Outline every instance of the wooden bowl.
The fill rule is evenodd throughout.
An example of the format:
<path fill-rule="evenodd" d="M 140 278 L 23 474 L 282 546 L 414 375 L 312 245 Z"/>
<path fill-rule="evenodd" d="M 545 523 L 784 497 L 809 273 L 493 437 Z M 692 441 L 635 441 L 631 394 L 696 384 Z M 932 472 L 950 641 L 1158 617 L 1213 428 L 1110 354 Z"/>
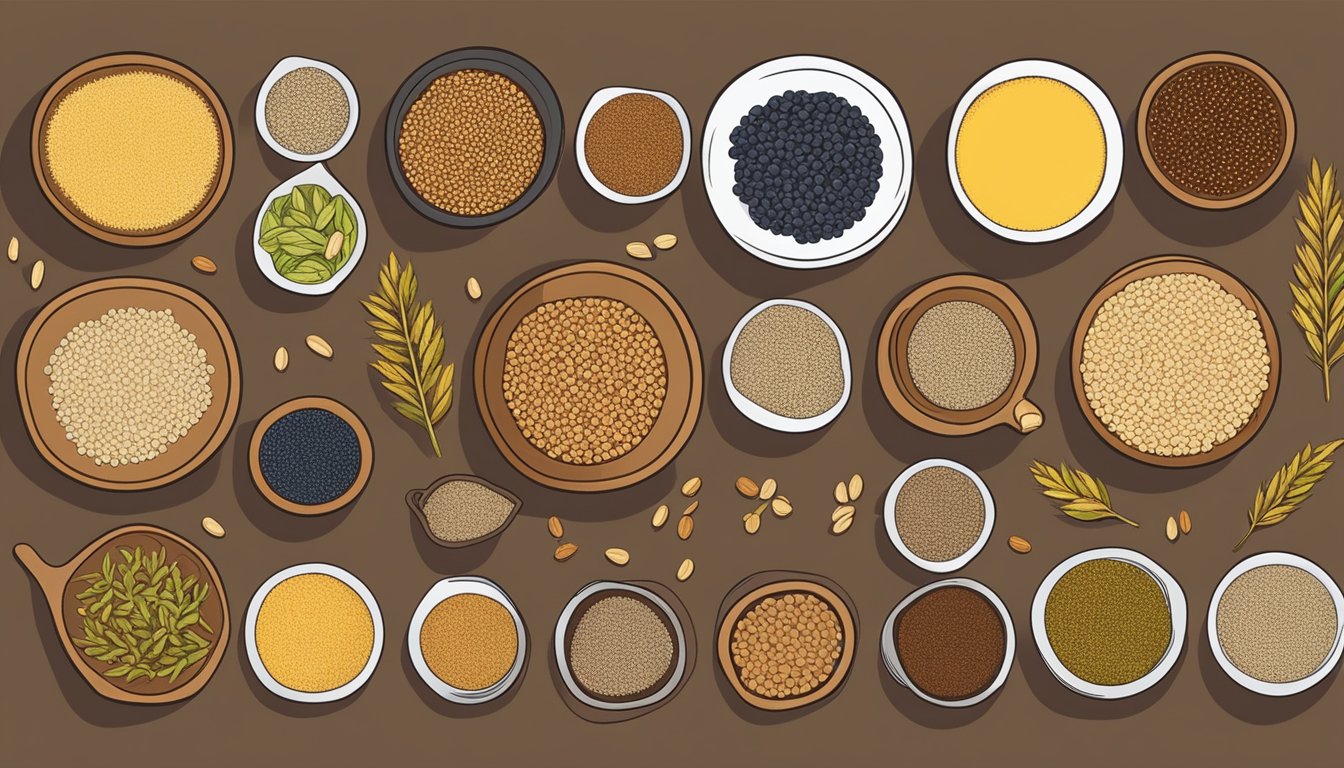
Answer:
<path fill-rule="evenodd" d="M 801 708 L 821 701 L 836 691 L 843 683 L 852 665 L 857 639 L 857 614 L 850 599 L 839 586 L 826 579 L 808 574 L 785 572 L 767 572 L 757 574 L 741 582 L 729 592 L 720 611 L 716 647 L 720 668 L 737 694 L 747 703 L 762 710 L 779 711 Z M 805 694 L 779 699 L 761 697 L 744 686 L 740 678 L 740 670 L 733 661 L 731 650 L 732 635 L 738 621 L 749 609 L 773 594 L 808 592 L 822 600 L 837 614 L 843 634 L 839 659 L 830 677 L 819 687 Z"/>
<path fill-rule="evenodd" d="M 899 415 L 921 429 L 940 435 L 960 436 L 977 433 L 998 425 L 1007 425 L 1024 434 L 1039 428 L 1043 422 L 1042 412 L 1025 397 L 1036 371 L 1038 346 L 1033 320 L 1021 299 L 1005 284 L 973 274 L 950 274 L 930 280 L 916 287 L 899 302 L 889 315 L 880 334 L 877 351 L 879 383 L 886 398 Z M 989 309 L 1001 320 L 1011 336 L 1015 352 L 1015 368 L 1009 384 L 995 400 L 979 408 L 961 411 L 945 409 L 928 400 L 915 385 L 906 361 L 906 352 L 910 336 L 917 321 L 932 307 L 948 301 L 968 301 Z"/>
<path fill-rule="evenodd" d="M 330 513 L 348 504 L 358 496 L 367 484 L 371 475 L 374 457 L 371 438 L 362 420 L 347 406 L 331 398 L 316 396 L 304 396 L 287 401 L 275 407 L 261 418 L 254 429 L 249 445 L 248 458 L 250 474 L 254 484 L 265 499 L 283 511 L 302 516 L 315 516 Z M 352 484 L 344 493 L 328 502 L 315 505 L 300 504 L 286 499 L 271 488 L 265 479 L 260 466 L 260 451 L 262 439 L 268 429 L 284 416 L 303 409 L 318 409 L 327 411 L 337 416 L 349 425 L 354 432 L 359 445 L 361 456 L 360 467 Z"/>
<path fill-rule="evenodd" d="M 47 601 L 61 642 L 73 665 L 97 693 L 115 701 L 139 704 L 165 704 L 192 697 L 209 682 L 224 655 L 231 634 L 228 604 L 222 580 L 209 558 L 189 541 L 165 529 L 149 525 L 130 525 L 109 531 L 92 542 L 63 565 L 53 566 L 44 561 L 29 544 L 19 543 L 13 553 L 40 587 Z M 198 581 L 209 585 L 213 599 L 208 598 L 203 606 L 203 617 L 214 630 L 210 652 L 202 661 L 188 668 L 171 684 L 167 679 L 139 680 L 128 684 L 121 679 L 105 677 L 72 641 L 67 622 L 74 621 L 77 628 L 80 620 L 74 611 L 82 605 L 76 597 L 87 586 L 75 577 L 100 569 L 104 553 L 116 555 L 117 547 L 165 549 L 169 562 L 178 561 L 184 577 L 195 575 Z"/>
<path fill-rule="evenodd" d="M 81 483 L 100 489 L 130 491 L 151 489 L 179 480 L 205 463 L 226 440 L 236 420 L 241 389 L 240 362 L 233 337 L 221 314 L 205 297 L 184 286 L 165 281 L 145 278 L 109 278 L 83 283 L 55 297 L 38 312 L 26 330 L 18 348 L 16 371 L 20 404 L 29 435 L 41 456 L 60 472 Z M 213 400 L 197 424 L 160 456 L 148 461 L 121 466 L 95 465 L 92 459 L 78 454 L 75 443 L 69 440 L 50 403 L 49 377 L 42 372 L 52 351 L 74 326 L 86 320 L 96 320 L 109 310 L 134 306 L 154 310 L 171 309 L 176 323 L 196 336 L 196 343 L 207 352 L 207 361 L 216 367 L 210 378 Z"/>
<path fill-rule="evenodd" d="M 1137 142 L 1145 167 L 1161 187 L 1174 198 L 1194 207 L 1216 210 L 1235 208 L 1259 198 L 1277 182 L 1289 164 L 1295 146 L 1296 126 L 1292 104 L 1283 88 L 1270 72 L 1253 60 L 1235 54 L 1220 52 L 1206 52 L 1183 58 L 1167 66 L 1150 81 L 1141 98 L 1137 112 Z M 1245 69 L 1260 79 L 1273 94 L 1278 103 L 1280 118 L 1279 122 L 1280 134 L 1283 138 L 1277 163 L 1259 179 L 1253 188 L 1235 196 L 1218 198 L 1205 197 L 1190 193 L 1175 184 L 1160 167 L 1153 156 L 1149 143 L 1148 114 L 1153 101 L 1160 90 L 1176 75 L 1189 69 L 1207 64 L 1225 64 Z"/>
<path fill-rule="evenodd" d="M 162 245 L 182 238 L 200 226 L 213 212 L 224 196 L 231 178 L 234 160 L 234 144 L 229 116 L 218 94 L 201 76 L 181 63 L 159 56 L 141 53 L 117 53 L 94 58 L 77 65 L 58 78 L 47 90 L 36 109 L 31 134 L 31 157 L 35 175 L 45 197 L 62 216 L 84 232 L 103 241 L 123 246 L 144 247 Z M 165 75 L 195 90 L 211 108 L 220 136 L 220 159 L 211 191 L 195 209 L 176 222 L 154 230 L 126 230 L 111 228 L 86 218 L 55 183 L 46 155 L 46 131 L 50 115 L 66 94 L 92 80 L 125 72 L 149 72 Z"/>
<path fill-rule="evenodd" d="M 459 548 L 474 545 L 495 537 L 502 533 L 511 523 L 517 515 L 523 503 L 521 499 L 511 492 L 482 478 L 467 474 L 453 474 L 439 478 L 424 489 L 413 489 L 406 494 L 406 503 L 422 526 L 429 539 L 438 545 L 449 548 Z M 483 486 L 508 499 L 512 504 L 512 508 L 503 521 L 493 530 L 481 536 L 461 541 L 449 541 L 440 538 L 433 533 L 422 503 L 428 498 L 441 486 L 454 481 L 463 481 Z"/>
<path fill-rule="evenodd" d="M 671 462 L 688 440 L 698 419 L 703 393 L 702 363 L 696 334 L 684 310 L 670 292 L 650 276 L 633 269 L 608 262 L 581 262 L 552 270 L 524 284 L 498 308 L 485 327 L 477 347 L 474 368 L 475 396 L 486 429 L 508 462 L 528 478 L 543 485 L 567 491 L 594 492 L 621 488 L 643 481 Z M 550 458 L 523 436 L 506 403 L 502 383 L 508 339 L 521 320 L 539 306 L 566 298 L 599 297 L 620 300 L 645 318 L 663 347 L 667 368 L 667 396 L 651 431 L 638 446 L 618 458 L 598 464 L 577 465 Z"/>
<path fill-rule="evenodd" d="M 1194 467 L 1216 462 L 1229 456 L 1241 448 L 1258 432 L 1271 411 L 1279 383 L 1281 364 L 1279 343 L 1272 321 L 1265 307 L 1254 293 L 1235 277 L 1205 261 L 1189 256 L 1166 255 L 1142 259 L 1119 270 L 1102 285 L 1084 307 L 1074 331 L 1070 357 L 1071 373 L 1075 398 L 1087 422 L 1106 443 L 1119 452 L 1140 462 L 1163 467 Z M 1088 404 L 1080 369 L 1085 336 L 1102 304 L 1135 280 L 1169 274 L 1195 274 L 1211 279 L 1253 311 L 1260 321 L 1270 360 L 1269 386 L 1247 424 L 1231 439 L 1214 447 L 1208 452 L 1193 455 L 1164 457 L 1144 452 L 1127 444 L 1107 428 Z"/>

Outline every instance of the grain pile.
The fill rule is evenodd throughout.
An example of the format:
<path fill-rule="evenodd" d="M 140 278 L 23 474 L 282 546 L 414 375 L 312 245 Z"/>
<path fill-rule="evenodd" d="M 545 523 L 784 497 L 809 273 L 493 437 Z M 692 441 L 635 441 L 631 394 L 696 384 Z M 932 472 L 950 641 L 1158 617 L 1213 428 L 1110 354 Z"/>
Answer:
<path fill-rule="evenodd" d="M 798 306 L 781 304 L 768 307 L 751 318 L 743 327 L 732 348 L 730 366 L 731 383 L 745 397 L 766 410 L 786 418 L 803 419 L 819 416 L 837 404 L 844 395 L 843 351 L 836 334 L 824 320 L 814 312 Z"/>
<path fill-rule="evenodd" d="M 317 67 L 308 66 L 298 68 L 280 77 L 267 93 L 264 108 L 266 126 L 272 137 L 282 146 L 298 154 L 317 154 L 331 149 L 345 132 L 350 120 L 350 103 L 343 87 L 331 74 Z"/>
<path fill-rule="evenodd" d="M 1016 353 L 1012 338 L 1004 322 L 991 310 L 977 303 L 965 301 L 947 301 L 932 306 L 919 317 L 911 331 L 906 350 L 907 366 L 914 384 L 921 394 L 937 407 L 957 411 L 973 410 L 990 404 L 1007 390 L 1015 373 Z"/>
<path fill-rule="evenodd" d="M 1146 453 L 1161 456 L 1185 456 L 1204 453 L 1233 438 L 1249 422 L 1269 386 L 1270 360 L 1264 331 L 1256 313 L 1210 278 L 1193 274 L 1169 274 L 1135 280 L 1101 305 L 1084 338 L 1080 369 L 1089 406 L 1106 427 L 1127 444 Z"/>
<path fill-rule="evenodd" d="M 1245 572 L 1231 582 L 1221 597 L 1216 610 L 1217 639 L 1224 652 L 1236 667 L 1249 676 L 1269 683 L 1285 683 L 1303 679 L 1320 668 L 1338 641 L 1338 617 L 1333 599 L 1323 584 L 1307 570 L 1288 565 L 1265 565 Z"/>
<path fill-rule="evenodd" d="M 93 459 L 95 465 L 121 466 L 150 460 L 166 452 L 199 421 L 212 402 L 210 378 L 216 371 L 193 334 L 179 326 L 171 311 L 130 307 L 110 310 L 95 320 L 83 321 L 70 330 L 53 351 L 43 371 L 50 379 L 49 391 L 56 416 L 79 455 Z"/>
<path fill-rule="evenodd" d="M 640 444 L 652 429 L 667 396 L 667 364 L 661 344 L 647 321 L 631 307 L 615 299 L 587 297 L 566 299 L 540 305 L 520 321 L 507 342 L 503 386 L 506 402 L 524 437 L 551 458 L 572 464 L 592 465 L 621 457 Z"/>
<path fill-rule="evenodd" d="M 792 592 L 768 597 L 744 613 L 736 622 L 729 649 L 741 681 L 747 689 L 764 698 L 781 699 L 807 694 L 823 685 L 835 670 L 845 638 L 838 616 L 827 603 L 814 594 L 803 592 Z"/>
<path fill-rule="evenodd" d="M 518 635 L 514 620 L 508 609 L 496 600 L 477 594 L 458 594 L 447 598 L 434 607 L 426 617 L 420 631 L 419 642 L 423 657 L 436 677 L 458 690 L 479 691 L 496 684 L 508 674 L 516 659 L 518 647 Z"/>
<path fill-rule="evenodd" d="M 644 93 L 627 93 L 610 100 L 595 112 L 589 122 L 584 135 L 584 159 L 594 176 L 609 189 L 624 195 L 638 197 L 656 193 L 671 183 L 680 168 L 683 151 L 683 139 L 680 122 L 674 111 L 663 99 Z"/>
<path fill-rule="evenodd" d="M 212 194 L 223 153 L 222 137 L 215 113 L 199 92 L 178 78 L 152 71 L 128 71 L 93 79 L 71 90 L 57 103 L 45 126 L 44 145 L 48 174 L 61 193 L 83 217 L 106 229 L 133 232 L 163 231 L 190 217 Z"/>
<path fill-rule="evenodd" d="M 944 466 L 930 466 L 909 477 L 897 495 L 894 507 L 896 529 L 902 542 L 916 556 L 929 562 L 946 562 L 963 555 L 974 545 L 983 530 L 986 510 L 982 494 L 973 481 L 960 471 Z"/>
<path fill-rule="evenodd" d="M 280 684 L 292 690 L 313 693 L 333 690 L 352 681 L 361 673 L 373 652 L 374 626 L 368 606 L 352 588 L 333 576 L 317 573 L 306 573 L 293 576 L 277 584 L 264 598 L 256 620 L 255 645 L 266 671 Z"/>
<path fill-rule="evenodd" d="M 539 172 L 544 149 L 544 129 L 532 100 L 516 83 L 501 74 L 468 68 L 438 77 L 411 105 L 402 122 L 398 140 L 400 164 L 408 183 L 422 199 L 439 209 L 462 216 L 480 216 L 499 211 L 521 197 Z"/>
<path fill-rule="evenodd" d="M 1052 588 L 1045 606 L 1045 624 L 1048 641 L 1061 663 L 1076 676 L 1096 685 L 1121 685 L 1135 681 L 1147 674 L 1161 661 L 1171 643 L 1172 625 L 1170 610 L 1161 587 L 1147 572 L 1130 563 L 1109 559 L 1082 562 L 1064 574 Z"/>
<path fill-rule="evenodd" d="M 599 599 L 588 608 L 579 619 L 570 644 L 569 665 L 575 677 L 583 688 L 594 694 L 613 699 L 631 696 L 648 691 L 664 676 L 674 659 L 674 640 L 667 627 L 652 607 L 637 599 L 617 594 Z"/>
<path fill-rule="evenodd" d="M 495 531 L 506 521 L 514 506 L 514 501 L 481 484 L 465 480 L 453 480 L 437 487 L 423 502 L 423 510 L 431 532 L 436 537 L 447 542 L 462 542 L 477 539 Z"/>

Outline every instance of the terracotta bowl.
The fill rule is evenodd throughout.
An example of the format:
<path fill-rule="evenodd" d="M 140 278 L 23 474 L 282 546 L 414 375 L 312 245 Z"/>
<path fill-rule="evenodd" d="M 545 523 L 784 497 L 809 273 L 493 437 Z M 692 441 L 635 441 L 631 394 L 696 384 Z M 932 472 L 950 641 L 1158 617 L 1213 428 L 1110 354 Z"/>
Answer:
<path fill-rule="evenodd" d="M 313 516 L 330 513 L 352 502 L 363 490 L 370 478 L 374 459 L 372 442 L 366 427 L 360 418 L 344 404 L 326 397 L 308 396 L 293 399 L 277 406 L 260 419 L 254 429 L 249 446 L 248 459 L 250 474 L 254 484 L 260 493 L 271 503 L 282 510 L 296 515 Z M 342 419 L 353 429 L 360 448 L 361 456 L 360 467 L 352 484 L 344 493 L 329 502 L 313 505 L 300 504 L 289 500 L 280 495 L 269 486 L 262 472 L 260 464 L 260 451 L 262 439 L 268 429 L 284 416 L 303 409 L 318 409 L 330 412 Z"/>
<path fill-rule="evenodd" d="M 1021 299 L 1005 284 L 973 274 L 951 274 L 929 280 L 908 293 L 889 314 L 879 337 L 877 353 L 879 382 L 885 397 L 898 414 L 917 427 L 935 434 L 957 436 L 977 433 L 998 425 L 1007 425 L 1024 434 L 1039 428 L 1043 422 L 1042 412 L 1025 397 L 1036 371 L 1038 347 L 1033 320 Z M 942 408 L 927 399 L 915 385 L 906 361 L 906 349 L 915 324 L 931 307 L 949 301 L 968 301 L 989 309 L 1003 322 L 1011 337 L 1015 352 L 1015 368 L 1008 386 L 995 400 L 979 408 L 961 411 Z"/>
<path fill-rule="evenodd" d="M 15 556 L 34 578 L 45 596 L 63 648 L 77 670 L 97 693 L 115 701 L 139 704 L 166 704 L 191 697 L 202 689 L 217 670 L 231 635 L 228 603 L 221 578 L 209 558 L 189 541 L 165 529 L 148 525 L 130 525 L 110 531 L 92 542 L 62 566 L 52 566 L 42 559 L 30 545 L 22 543 L 15 546 Z M 202 616 L 214 630 L 209 654 L 200 662 L 187 669 L 172 684 L 165 678 L 124 683 L 124 679 L 106 678 L 71 640 L 69 623 L 78 629 L 80 620 L 75 611 L 82 603 L 75 597 L 88 586 L 76 577 L 99 569 L 105 553 L 116 555 L 118 547 L 154 549 L 164 548 L 169 562 L 177 561 L 185 577 L 192 575 L 210 587 L 210 596 L 203 605 Z"/>
<path fill-rule="evenodd" d="M 466 474 L 454 474 L 438 478 L 425 489 L 413 489 L 406 494 L 407 505 L 420 523 L 429 539 L 438 545 L 449 548 L 458 548 L 470 546 L 498 536 L 508 527 L 520 511 L 523 501 L 513 493 L 482 478 Z M 440 486 L 455 481 L 463 481 L 483 486 L 508 499 L 512 504 L 512 509 L 501 523 L 493 530 L 481 536 L 461 541 L 451 541 L 438 538 L 431 529 L 423 504 Z"/>

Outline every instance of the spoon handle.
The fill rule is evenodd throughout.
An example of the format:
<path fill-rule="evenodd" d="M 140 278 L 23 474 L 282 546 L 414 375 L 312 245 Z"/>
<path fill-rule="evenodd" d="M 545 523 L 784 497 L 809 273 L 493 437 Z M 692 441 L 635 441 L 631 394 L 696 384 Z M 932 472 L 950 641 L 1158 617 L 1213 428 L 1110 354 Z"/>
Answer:
<path fill-rule="evenodd" d="M 50 600 L 51 594 L 53 577 L 59 569 L 48 563 L 29 545 L 25 543 L 20 543 L 14 547 L 14 555 L 23 567 L 28 571 Z"/>

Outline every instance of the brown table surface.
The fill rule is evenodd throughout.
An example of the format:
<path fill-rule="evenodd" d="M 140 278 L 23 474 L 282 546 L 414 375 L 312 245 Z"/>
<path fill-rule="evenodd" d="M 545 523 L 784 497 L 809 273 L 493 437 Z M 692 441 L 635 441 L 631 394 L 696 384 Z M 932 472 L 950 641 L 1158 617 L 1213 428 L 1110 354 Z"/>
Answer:
<path fill-rule="evenodd" d="M 1344 700 L 1335 674 L 1306 693 L 1279 701 L 1240 690 L 1214 662 L 1204 628 L 1209 597 L 1220 577 L 1245 554 L 1266 550 L 1298 551 L 1344 579 L 1344 469 L 1327 479 L 1305 509 L 1233 553 L 1257 486 L 1306 443 L 1344 436 L 1344 378 L 1329 406 L 1289 313 L 1295 198 L 1313 155 L 1344 164 L 1344 99 L 1339 98 L 1338 43 L 1344 4 L 595 4 L 5 4 L 0 110 L 6 130 L 0 155 L 0 239 L 22 240 L 21 266 L 0 263 L 1 366 L 12 366 L 21 332 L 42 302 L 86 279 L 137 274 L 181 281 L 213 299 L 239 340 L 245 388 L 237 430 L 215 459 L 169 488 L 121 495 L 84 488 L 47 467 L 25 436 L 12 388 L 0 398 L 4 453 L 0 545 L 27 542 L 59 562 L 107 529 L 132 522 L 158 523 L 191 537 L 218 563 L 235 611 L 234 641 L 215 678 L 195 699 L 165 708 L 119 705 L 96 697 L 64 658 L 39 592 L 14 560 L 2 570 L 0 597 L 12 609 L 0 642 L 8 670 L 0 687 L 0 742 L 13 765 L 95 763 L 140 747 L 201 765 L 434 763 L 677 764 L 815 764 L 832 757 L 857 763 L 1006 764 L 1320 764 L 1335 749 Z M 894 91 L 908 117 L 916 154 L 912 204 L 890 239 L 860 261 L 821 271 L 789 271 L 757 261 L 729 243 L 705 201 L 697 151 L 683 188 L 662 202 L 629 208 L 604 201 L 583 184 L 568 143 L 556 179 L 530 209 L 488 231 L 451 230 L 419 217 L 394 191 L 384 158 L 383 129 L 389 100 L 404 76 L 437 53 L 473 44 L 509 48 L 535 63 L 557 88 L 569 139 L 588 94 L 613 83 L 652 87 L 677 95 L 699 129 L 717 91 L 738 73 L 765 59 L 802 52 L 837 56 L 873 72 Z M 642 265 L 682 299 L 699 333 L 708 376 L 699 428 L 674 465 L 632 489 L 592 496 L 547 491 L 510 470 L 484 433 L 466 373 L 480 328 L 492 307 L 522 280 L 571 259 L 627 260 L 624 243 L 669 231 L 682 238 L 675 250 Z M 1073 400 L 1064 352 L 1080 307 L 1110 273 L 1133 260 L 1166 252 L 1207 257 L 1243 278 L 1267 304 L 1284 346 L 1282 388 L 1268 425 L 1242 452 L 1211 467 L 1156 469 L 1119 456 L 1087 428 Z M 34 184 L 28 150 L 33 109 L 47 84 L 80 60 L 117 50 L 149 50 L 189 63 L 216 87 L 231 112 L 238 149 L 234 179 L 222 206 L 190 238 L 139 251 L 97 243 L 58 217 Z M 1017 246 L 990 237 L 956 206 L 947 182 L 943 148 L 951 109 L 966 86 L 996 64 L 1023 56 L 1057 59 L 1082 69 L 1107 91 L 1124 120 L 1127 147 L 1122 188 L 1108 211 L 1078 235 L 1053 245 Z M 929 707 L 895 684 L 880 665 L 877 633 L 888 611 L 911 589 L 936 578 L 905 563 L 885 538 L 877 512 L 887 484 L 909 463 L 931 456 L 954 458 L 981 472 L 997 498 L 999 519 L 987 548 L 959 574 L 981 580 L 1004 597 L 1017 626 L 1018 660 L 998 697 L 966 712 Z M 1031 396 L 1045 410 L 1046 426 L 1024 439 L 1005 428 L 954 440 L 912 429 L 888 407 L 878 388 L 871 354 L 886 311 L 915 282 L 957 270 L 1008 280 L 1034 313 L 1042 354 Z M 372 238 L 357 272 L 331 297 L 309 299 L 280 291 L 258 274 L 249 244 L 255 211 L 271 187 L 302 168 L 265 149 L 251 120 L 259 83 L 276 59 L 302 53 L 338 64 L 358 86 L 363 110 L 353 143 L 327 165 L 364 205 Z M 1173 59 L 1208 48 L 1238 51 L 1267 65 L 1291 93 L 1299 125 L 1297 154 L 1281 182 L 1259 201 L 1232 212 L 1199 212 L 1170 199 L 1144 171 L 1133 143 L 1134 108 L 1148 79 Z M 1042 664 L 1029 631 L 1029 601 L 1045 572 L 1074 552 L 1114 544 L 1151 555 L 1182 583 L 1190 608 L 1185 650 L 1173 671 L 1150 691 L 1125 701 L 1093 702 L 1062 688 Z M 692 680 L 664 709 L 630 723 L 596 726 L 573 716 L 558 696 L 547 649 L 560 607 L 580 586 L 596 578 L 655 579 L 674 586 L 691 612 L 701 653 Z M 848 589 L 860 614 L 858 655 L 846 685 L 823 706 L 777 716 L 737 702 L 713 662 L 714 615 L 725 592 L 749 574 L 775 567 L 824 573 Z M 266 693 L 250 672 L 236 631 L 253 590 L 276 569 L 318 559 L 350 568 L 377 594 L 388 630 L 381 666 L 361 693 L 333 705 L 295 705 Z M 722 345 L 737 318 L 760 299 L 793 295 L 823 306 L 846 332 L 857 377 L 851 404 L 828 430 L 789 437 L 753 425 L 731 407 L 718 374 Z M 525 678 L 503 701 L 473 709 L 446 705 L 421 685 L 407 659 L 406 628 L 417 600 L 439 577 L 484 574 L 508 589 L 529 625 L 532 653 Z M 244 453 L 254 422 L 276 403 L 301 394 L 334 395 L 364 416 L 378 449 L 372 483 L 353 507 L 317 520 L 289 516 L 267 505 L 249 482 Z M 420 271 L 422 296 L 434 299 L 459 371 L 455 405 L 438 430 L 445 456 L 436 460 L 422 435 L 393 413 L 371 373 L 360 299 L 390 249 Z M 456 551 L 432 546 L 402 502 L 406 490 L 463 470 L 491 478 L 524 498 L 524 512 L 496 542 Z M 1081 464 L 1111 485 L 1114 501 L 1143 527 L 1065 521 L 1037 493 L 1025 469 L 1033 458 Z M 799 511 L 750 538 L 740 528 L 746 505 L 731 489 L 736 474 L 777 477 Z M 649 529 L 649 513 L 693 474 L 706 479 L 691 541 Z M 855 528 L 839 539 L 826 534 L 832 486 L 856 471 L 868 481 Z M 580 554 L 557 565 L 544 519 L 559 515 Z M 1170 545 L 1163 522 L 1184 507 L 1193 515 L 1194 533 Z M 310 332 L 332 341 L 335 359 L 320 360 L 302 346 Z M 633 561 L 619 569 L 600 557 L 606 546 L 628 547 Z M 220 264 L 216 276 L 197 275 L 187 261 L 203 253 Z M 40 291 L 27 288 L 28 268 L 40 256 L 48 269 Z M 201 516 L 215 516 L 229 532 L 217 541 L 200 531 Z M 292 350 L 289 371 L 277 374 L 270 360 L 277 344 Z M 462 283 L 478 276 L 486 298 L 469 303 Z M 688 584 L 672 577 L 685 556 L 698 564 Z M 1012 533 L 1035 545 L 1024 557 L 1005 546 Z"/>

